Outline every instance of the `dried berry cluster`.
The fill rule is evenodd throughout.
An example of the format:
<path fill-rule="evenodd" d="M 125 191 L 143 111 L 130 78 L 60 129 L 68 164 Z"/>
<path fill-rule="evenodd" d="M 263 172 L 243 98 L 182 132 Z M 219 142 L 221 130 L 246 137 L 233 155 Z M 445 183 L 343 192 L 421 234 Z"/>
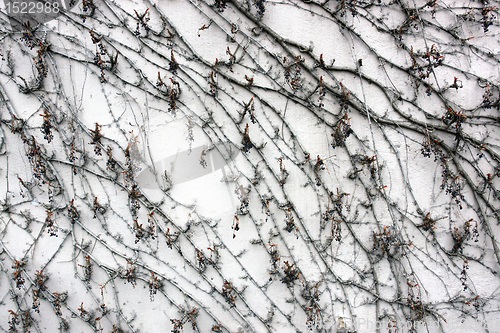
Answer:
<path fill-rule="evenodd" d="M 52 292 L 52 304 L 53 304 L 56 316 L 57 316 L 61 317 L 63 314 L 61 309 L 62 305 L 62 303 L 66 300 L 67 296 L 67 293 Z"/>
<path fill-rule="evenodd" d="M 45 285 L 45 281 L 46 281 L 48 277 L 43 273 L 43 270 L 36 270 L 35 275 L 35 288 L 39 290 L 40 291 L 44 291 L 47 289 Z"/>
<path fill-rule="evenodd" d="M 240 202 L 240 206 L 238 207 L 237 214 L 240 215 L 246 215 L 248 212 L 249 200 L 249 196 L 250 188 L 247 188 L 242 185 L 240 185 L 236 187 L 235 192 Z"/>
<path fill-rule="evenodd" d="M 226 8 L 227 4 L 227 0 L 215 0 L 215 7 L 216 7 L 218 11 L 222 13 Z"/>
<path fill-rule="evenodd" d="M 167 230 L 164 235 L 166 239 L 167 246 L 171 249 L 173 248 L 173 245 L 174 243 L 177 239 L 179 235 L 179 233 L 178 232 L 172 233 L 170 232 L 170 228 L 167 228 Z"/>
<path fill-rule="evenodd" d="M 345 141 L 349 136 L 349 135 L 353 133 L 350 123 L 350 119 L 347 115 L 347 113 L 344 113 L 342 117 L 337 123 L 335 130 L 335 132 L 331 134 L 332 138 L 333 138 L 332 145 L 333 148 L 339 147 L 343 147 L 345 143 Z"/>
<path fill-rule="evenodd" d="M 374 244 L 372 250 L 373 251 L 382 251 L 382 253 L 385 253 L 390 256 L 394 256 L 398 253 L 401 243 L 396 238 L 393 231 L 391 232 L 390 227 L 384 226 L 382 231 L 377 233 L 373 231 Z"/>
<path fill-rule="evenodd" d="M 442 119 L 444 123 L 448 126 L 455 124 L 456 130 L 456 138 L 457 142 L 460 137 L 461 133 L 461 128 L 462 124 L 467 118 L 463 113 L 461 110 L 457 111 L 453 110 L 451 107 L 447 107 L 446 110 L 446 114 L 442 116 Z"/>
<path fill-rule="evenodd" d="M 341 0 L 339 6 L 340 17 L 344 17 L 345 13 L 346 13 L 346 9 L 348 9 L 350 10 L 353 17 L 356 17 L 358 13 L 357 9 L 356 8 L 356 4 L 357 0 Z"/>
<path fill-rule="evenodd" d="M 341 224 L 342 220 L 340 219 L 336 219 L 332 220 L 331 234 L 333 238 L 334 239 L 338 242 L 340 242 L 342 238 L 342 233 Z"/>
<path fill-rule="evenodd" d="M 179 67 L 179 66 L 176 60 L 172 49 L 171 52 L 171 60 L 169 64 L 169 69 L 172 73 L 173 75 L 177 75 L 177 71 Z"/>
<path fill-rule="evenodd" d="M 34 136 L 31 136 L 31 139 L 27 139 L 24 135 L 24 133 L 22 133 L 23 142 L 28 146 L 28 151 L 27 156 L 33 170 L 33 175 L 37 180 L 41 181 L 46 174 L 46 167 L 43 159 L 41 153 L 41 149 L 36 140 Z"/>
<path fill-rule="evenodd" d="M 23 269 L 26 264 L 26 262 L 24 259 L 20 261 L 14 260 L 12 265 L 13 273 L 13 278 L 16 282 L 16 286 L 19 290 L 25 282 L 25 279 L 23 278 L 22 273 Z"/>
<path fill-rule="evenodd" d="M 500 99 L 497 98 L 495 102 L 495 100 L 493 90 L 488 82 L 486 82 L 485 87 L 484 86 L 485 91 L 483 95 L 483 101 L 481 105 L 483 107 L 487 109 L 489 109 L 495 106 L 500 109 Z M 494 89 L 497 91 L 498 93 L 498 89 Z"/>
<path fill-rule="evenodd" d="M 94 0 L 82 0 L 82 9 L 83 13 L 81 15 L 83 22 L 85 23 L 87 17 L 89 17 L 93 16 L 96 9 L 96 7 L 94 3 Z"/>
<path fill-rule="evenodd" d="M 137 219 L 134 219 L 135 237 L 136 237 L 135 242 L 136 244 L 144 237 L 146 233 L 144 229 L 142 224 L 139 224 Z"/>
<path fill-rule="evenodd" d="M 437 228 L 435 225 L 437 221 L 431 218 L 430 216 L 430 212 L 428 212 L 424 217 L 422 226 L 423 230 L 427 231 L 431 231 L 436 228 Z"/>
<path fill-rule="evenodd" d="M 300 275 L 301 272 L 295 266 L 295 264 L 289 264 L 289 262 L 288 261 L 284 261 L 285 266 L 284 270 L 284 274 L 285 276 L 281 279 L 282 283 L 286 283 L 287 287 L 292 287 L 293 283 L 298 279 L 299 279 Z"/>
<path fill-rule="evenodd" d="M 208 79 L 210 90 L 210 94 L 213 96 L 215 96 L 217 92 L 217 83 L 215 78 L 216 76 L 216 71 L 211 71 L 209 74 Z"/>
<path fill-rule="evenodd" d="M 462 284 L 463 290 L 464 291 L 468 290 L 466 289 L 468 288 L 466 283 L 467 279 L 467 270 L 469 269 L 468 260 L 466 259 L 464 259 L 464 261 L 461 272 L 460 276 L 460 280 Z"/>
<path fill-rule="evenodd" d="M 463 208 L 461 202 L 465 200 L 462 191 L 463 184 L 462 183 L 460 174 L 454 175 L 448 164 L 447 158 L 443 152 L 437 146 L 438 141 L 431 138 L 426 130 L 424 137 L 424 141 L 421 150 L 422 155 L 430 158 L 431 152 L 434 153 L 434 161 L 440 161 L 442 168 L 441 174 L 443 179 L 440 188 L 445 190 L 445 194 L 450 194 L 455 203 L 462 209 Z M 460 124 L 466 117 L 461 114 L 461 111 L 449 116 L 449 121 L 457 123 L 457 138 L 460 130 Z"/>
<path fill-rule="evenodd" d="M 47 215 L 45 221 L 45 226 L 47 229 L 50 236 L 58 236 L 57 233 L 57 228 L 53 219 L 53 211 L 49 209 L 50 210 L 46 210 Z"/>
<path fill-rule="evenodd" d="M 31 50 L 38 44 L 34 35 L 34 31 L 32 29 L 30 21 L 26 21 L 23 25 L 23 33 L 21 39 L 30 49 Z"/>
<path fill-rule="evenodd" d="M 223 285 L 221 294 L 225 299 L 227 303 L 231 305 L 231 307 L 235 307 L 235 297 L 233 294 L 233 287 L 231 283 L 229 281 L 225 280 Z"/>
<path fill-rule="evenodd" d="M 195 249 L 196 253 L 196 259 L 198 263 L 198 267 L 202 272 L 205 271 L 207 262 L 207 260 L 203 252 L 197 249 Z"/>
<path fill-rule="evenodd" d="M 130 283 L 135 289 L 135 287 L 137 283 L 136 278 L 136 269 L 134 265 L 133 261 L 127 259 L 127 266 L 126 270 L 125 275 L 126 282 Z"/>
<path fill-rule="evenodd" d="M 277 274 L 281 257 L 276 244 L 269 244 L 269 250 L 271 266 L 270 274 Z M 272 279 L 272 277 L 270 277 L 270 282 Z"/>
<path fill-rule="evenodd" d="M 321 180 L 319 174 L 320 171 L 324 170 L 326 166 L 325 165 L 324 161 L 321 159 L 319 155 L 317 156 L 317 160 L 314 166 L 315 180 L 315 182 L 317 186 L 321 186 Z"/>
<path fill-rule="evenodd" d="M 482 14 L 481 20 L 480 20 L 483 26 L 484 33 L 487 33 L 489 30 L 489 28 L 493 23 L 496 18 L 494 14 L 494 12 L 495 6 L 485 6 L 481 11 L 481 16 Z"/>
<path fill-rule="evenodd" d="M 72 162 L 72 170 L 74 175 L 78 174 L 77 173 L 77 170 L 75 164 L 75 160 L 76 162 L 77 158 L 76 154 L 77 150 L 75 147 L 73 142 L 71 142 L 70 147 L 70 152 L 68 156 L 68 160 L 71 164 Z"/>
<path fill-rule="evenodd" d="M 324 107 L 324 98 L 326 95 L 326 88 L 322 77 L 321 75 L 319 80 L 318 87 L 318 107 L 320 108 Z"/>
<path fill-rule="evenodd" d="M 96 121 L 94 130 L 90 129 L 90 131 L 92 134 L 93 135 L 90 143 L 94 145 L 94 152 L 95 154 L 100 156 L 102 155 L 101 142 L 102 135 L 100 131 L 101 129 L 101 127 Z"/>
<path fill-rule="evenodd" d="M 263 15 L 265 11 L 265 7 L 264 4 L 265 0 L 254 0 L 253 3 L 257 10 L 258 15 L 261 16 Z"/>
<path fill-rule="evenodd" d="M 431 16 L 434 20 L 435 18 L 437 6 L 437 0 L 430 0 L 426 3 L 425 7 L 427 7 L 431 8 Z"/>
<path fill-rule="evenodd" d="M 329 193 L 329 198 L 328 205 L 325 212 L 322 214 L 321 223 L 321 229 L 325 229 L 328 222 L 331 221 L 331 237 L 338 242 L 340 242 L 342 238 L 342 230 L 341 226 L 342 220 L 342 209 L 343 207 L 342 198 L 351 194 L 342 192 L 337 188 L 337 193 L 335 194 L 332 192 Z M 333 201 L 334 205 L 332 209 L 330 205 Z"/>
<path fill-rule="evenodd" d="M 463 197 L 462 191 L 463 183 L 462 185 L 460 174 L 453 176 L 445 157 L 441 158 L 442 171 L 442 175 L 443 179 L 440 188 L 445 190 L 445 194 L 450 194 L 455 203 L 462 209 L 463 207 L 461 202 L 465 200 L 464 195 Z"/>
<path fill-rule="evenodd" d="M 192 328 L 192 329 L 196 331 L 197 329 L 197 325 L 196 318 L 197 318 L 199 314 L 197 309 L 195 308 L 194 308 L 188 311 L 183 309 L 182 309 L 181 313 L 183 313 L 182 317 L 179 319 L 170 319 L 171 323 L 174 325 L 172 331 L 170 332 L 175 333 L 180 333 L 183 331 L 183 327 L 187 322 L 191 322 Z"/>
<path fill-rule="evenodd" d="M 146 31 L 146 35 L 150 30 L 150 28 L 148 25 L 150 18 L 149 12 L 149 8 L 147 8 L 144 13 L 140 14 L 135 10 L 134 11 L 138 21 L 137 24 L 135 32 L 134 30 L 135 35 L 140 35 L 140 27 L 141 27 Z"/>
<path fill-rule="evenodd" d="M 151 212 L 147 214 L 148 218 L 148 236 L 152 239 L 154 240 L 156 237 L 157 233 L 156 222 L 154 216 L 154 211 L 151 211 Z"/>
<path fill-rule="evenodd" d="M 233 240 L 236 236 L 236 231 L 239 231 L 239 217 L 236 215 L 234 215 L 232 226 L 231 228 L 233 229 Z"/>
<path fill-rule="evenodd" d="M 289 232 L 290 232 L 297 229 L 295 228 L 297 228 L 295 223 L 293 214 L 291 208 L 289 206 L 285 212 L 285 227 L 284 229 Z"/>
<path fill-rule="evenodd" d="M 74 205 L 74 199 L 70 200 L 67 207 L 68 211 L 68 216 L 71 222 L 71 223 L 75 223 L 78 219 L 79 218 L 79 214 L 75 206 Z"/>
<path fill-rule="evenodd" d="M 281 185 L 284 185 L 289 175 L 289 173 L 286 169 L 282 158 L 278 158 L 278 160 L 280 168 L 280 174 L 279 181 Z"/>
<path fill-rule="evenodd" d="M 9 310 L 8 324 L 9 326 L 9 332 L 17 332 L 17 330 L 16 325 L 20 324 L 20 322 L 19 315 L 13 311 L 11 310 Z"/>
<path fill-rule="evenodd" d="M 39 291 L 40 292 L 38 289 L 32 289 L 32 298 L 33 300 L 32 305 L 32 309 L 37 313 L 41 312 L 40 311 Z"/>
<path fill-rule="evenodd" d="M 48 111 L 49 110 L 45 109 L 43 114 L 39 115 L 43 117 L 43 121 L 41 131 L 44 135 L 44 139 L 49 143 L 51 142 L 54 136 L 53 135 L 51 131 L 52 127 L 51 120 L 51 116 Z"/>
<path fill-rule="evenodd" d="M 242 103 L 244 107 L 243 111 L 241 114 L 241 118 L 240 123 L 248 112 L 249 113 L 250 119 L 253 124 L 255 124 L 257 121 L 255 115 L 254 96 L 252 96 L 248 103 L 242 102 Z"/>
<path fill-rule="evenodd" d="M 452 250 L 453 253 L 463 253 L 464 242 L 470 239 L 475 242 L 479 242 L 479 235 L 477 222 L 473 219 L 468 219 L 461 228 L 454 227 L 452 233 L 453 242 L 454 242 Z"/>
<path fill-rule="evenodd" d="M 40 292 L 42 292 L 46 290 L 45 281 L 47 278 L 46 274 L 45 276 L 42 269 L 40 272 L 38 269 L 35 273 L 35 285 L 33 289 L 32 290 L 32 297 L 33 299 L 32 308 L 35 312 L 39 313 L 40 311 L 40 299 L 39 301 Z"/>
<path fill-rule="evenodd" d="M 105 63 L 100 52 L 96 50 L 96 53 L 94 57 L 94 64 L 98 66 L 100 69 L 101 73 L 100 78 L 100 82 L 102 83 L 106 82 L 104 71 L 106 67 L 105 68 Z"/>
<path fill-rule="evenodd" d="M 412 66 L 410 69 L 411 72 L 416 72 L 418 76 L 421 80 L 429 77 L 433 69 L 441 65 L 444 59 L 440 52 L 434 43 L 429 50 L 425 52 L 422 56 L 423 60 L 426 64 L 422 66 L 417 59 L 417 54 L 415 54 L 413 50 L 413 46 L 411 46 L 410 51 L 410 57 L 412 61 Z M 427 95 L 431 95 L 430 85 L 427 85 L 427 89 L 426 91 Z"/>
<path fill-rule="evenodd" d="M 360 163 L 363 165 L 368 165 L 369 170 L 370 172 L 371 178 L 375 180 L 377 175 L 376 170 L 377 172 L 377 162 L 376 164 L 377 159 L 377 155 L 372 155 L 374 156 L 364 156 Z"/>
<path fill-rule="evenodd" d="M 116 68 L 118 62 L 118 58 L 119 52 L 117 51 L 114 55 L 109 53 L 106 47 L 102 41 L 102 37 L 99 37 L 92 29 L 89 31 L 93 43 L 96 44 L 96 50 L 93 62 L 96 65 L 100 68 L 100 82 L 102 83 L 106 82 L 105 74 L 104 72 L 106 69 L 112 71 Z"/>
<path fill-rule="evenodd" d="M 333 209 L 329 207 L 329 204 L 326 210 L 322 215 L 321 223 L 322 227 L 322 229 L 324 229 L 327 222 L 334 219 L 336 215 L 336 211 Z"/>
<path fill-rule="evenodd" d="M 435 157 L 439 155 L 440 151 L 436 146 L 433 139 L 431 139 L 429 133 L 427 129 L 425 129 L 424 140 L 422 144 L 421 153 L 424 157 L 428 157 L 430 158 L 432 151 L 435 155 Z"/>
<path fill-rule="evenodd" d="M 93 264 L 89 255 L 85 255 L 85 263 L 84 265 L 80 264 L 78 266 L 82 267 L 84 272 L 84 281 L 90 281 L 92 275 L 93 269 Z"/>
<path fill-rule="evenodd" d="M 199 163 L 203 168 L 207 168 L 208 165 L 207 164 L 206 159 L 205 161 L 206 151 L 204 150 L 202 150 L 199 161 Z"/>
<path fill-rule="evenodd" d="M 151 275 L 150 278 L 148 282 L 150 295 L 150 300 L 153 301 L 154 299 L 154 294 L 155 296 L 158 290 L 161 286 L 161 282 L 158 277 L 152 270 L 150 271 Z"/>
<path fill-rule="evenodd" d="M 247 122 L 243 135 L 242 144 L 243 145 L 242 150 L 246 153 L 250 151 L 250 150 L 253 146 L 252 142 L 249 136 L 249 126 Z"/>
<path fill-rule="evenodd" d="M 228 45 L 226 52 L 226 53 L 229 57 L 229 61 L 227 63 L 231 72 L 234 72 L 233 67 L 236 61 L 236 57 L 235 56 L 231 51 Z"/>
<path fill-rule="evenodd" d="M 254 78 L 252 77 L 248 77 L 250 76 L 245 75 L 245 77 L 244 77 L 247 82 L 246 86 L 249 87 L 252 85 L 253 85 L 254 81 Z"/>
<path fill-rule="evenodd" d="M 173 114 L 174 118 L 176 115 L 176 110 L 177 106 L 176 105 L 176 100 L 179 98 L 181 91 L 179 82 L 172 78 L 170 78 L 170 80 L 172 84 L 168 87 L 166 87 L 166 93 L 168 97 L 169 106 L 168 111 Z"/>
<path fill-rule="evenodd" d="M 97 197 L 94 197 L 92 208 L 93 214 L 93 219 L 96 219 L 98 213 L 100 214 L 104 214 L 105 212 L 105 208 L 101 206 L 99 202 Z"/>
<path fill-rule="evenodd" d="M 301 64 L 305 62 L 305 59 L 300 56 L 302 55 L 297 55 L 291 61 L 286 57 L 283 58 L 283 64 L 285 72 L 284 75 L 286 82 L 291 88 L 293 92 L 297 91 L 300 87 L 301 69 Z"/>
<path fill-rule="evenodd" d="M 409 280 L 407 281 L 408 289 L 408 294 L 407 298 L 410 309 L 410 319 L 413 325 L 415 321 L 423 320 L 425 313 L 423 303 L 420 294 L 420 289 L 417 283 L 413 283 Z"/>
<path fill-rule="evenodd" d="M 343 84 L 342 82 L 339 82 L 340 88 L 340 100 L 339 102 L 340 106 L 340 110 L 344 112 L 344 116 L 346 116 L 346 112 L 348 111 L 349 107 L 350 93 Z"/>
<path fill-rule="evenodd" d="M 307 316 L 306 323 L 308 327 L 311 331 L 315 329 L 319 331 L 321 327 L 321 309 L 319 303 L 320 299 L 319 284 L 322 282 L 318 282 L 314 284 L 307 283 L 304 287 L 301 292 L 301 296 L 307 301 L 307 305 L 304 306 Z"/>
<path fill-rule="evenodd" d="M 26 140 L 25 135 L 23 130 L 25 123 L 26 122 L 22 119 L 17 118 L 13 113 L 11 120 L 9 122 L 9 127 L 12 133 L 21 133 L 21 136 L 24 142 L 25 138 Z"/>
<path fill-rule="evenodd" d="M 134 141 L 130 141 L 125 150 L 126 165 L 126 170 L 122 171 L 124 176 L 124 180 L 125 186 L 128 192 L 131 213 L 134 219 L 136 230 L 136 236 L 139 240 L 144 235 L 144 231 L 142 228 L 142 224 L 138 225 L 137 218 L 138 211 L 141 207 L 140 201 L 139 199 L 141 195 L 139 187 L 135 179 L 136 167 L 132 159 L 131 154 L 131 146 Z"/>
<path fill-rule="evenodd" d="M 38 74 L 35 80 L 35 84 L 36 86 L 40 86 L 43 81 L 47 76 L 48 72 L 48 67 L 45 61 L 45 57 L 47 49 L 47 45 L 40 41 L 39 44 L 40 48 L 37 52 L 37 57 L 32 59 L 34 63 Z"/>
<path fill-rule="evenodd" d="M 181 333 L 183 329 L 184 322 L 180 319 L 170 319 L 171 323 L 174 325 L 172 330 L 170 331 L 173 333 Z"/>
<path fill-rule="evenodd" d="M 80 306 L 77 309 L 79 312 L 80 317 L 85 321 L 88 322 L 95 316 L 92 315 L 94 315 L 93 311 L 89 311 L 85 309 L 83 305 L 85 303 L 81 302 Z"/>

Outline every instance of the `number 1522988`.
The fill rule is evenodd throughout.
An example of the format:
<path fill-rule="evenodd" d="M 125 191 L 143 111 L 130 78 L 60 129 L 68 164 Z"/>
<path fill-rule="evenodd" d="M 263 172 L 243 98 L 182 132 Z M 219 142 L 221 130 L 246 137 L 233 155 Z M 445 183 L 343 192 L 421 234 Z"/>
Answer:
<path fill-rule="evenodd" d="M 56 0 L 52 2 L 48 1 L 43 2 L 39 1 L 36 2 L 32 1 L 5 1 L 5 7 L 7 14 L 54 14 L 59 13 L 61 9 L 59 4 Z"/>

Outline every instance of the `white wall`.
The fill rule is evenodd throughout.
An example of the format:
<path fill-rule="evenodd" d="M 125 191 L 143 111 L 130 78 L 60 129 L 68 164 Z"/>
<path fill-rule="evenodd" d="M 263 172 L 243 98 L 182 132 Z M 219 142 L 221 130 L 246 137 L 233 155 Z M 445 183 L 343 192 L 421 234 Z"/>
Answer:
<path fill-rule="evenodd" d="M 498 324 L 499 251 L 498 246 L 499 173 L 498 122 L 499 103 L 498 4 L 469 2 L 264 1 L 264 15 L 259 15 L 253 1 L 232 1 L 219 11 L 212 2 L 181 0 L 86 1 L 26 35 L 9 30 L 10 23 L 3 12 L 0 75 L 1 226 L 0 329 L 7 332 L 17 318 L 16 330 L 36 332 L 141 332 L 176 331 L 218 332 L 336 332 L 420 332 L 495 331 Z M 108 148 L 117 164 L 110 169 Z M 101 136 L 95 135 L 98 122 Z"/>

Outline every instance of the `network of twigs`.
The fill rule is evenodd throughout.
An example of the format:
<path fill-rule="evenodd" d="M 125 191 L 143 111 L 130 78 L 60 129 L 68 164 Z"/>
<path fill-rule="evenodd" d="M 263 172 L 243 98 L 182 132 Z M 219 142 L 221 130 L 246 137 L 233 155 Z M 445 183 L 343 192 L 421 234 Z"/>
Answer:
<path fill-rule="evenodd" d="M 342 0 L 338 1 L 194 0 L 163 1 L 85 0 L 49 23 L 12 31 L 6 13 L 1 13 L 0 116 L 1 231 L 0 236 L 0 330 L 6 332 L 152 332 L 156 331 L 235 332 L 373 332 L 454 332 L 461 323 L 476 331 L 493 331 L 498 325 L 500 251 L 498 247 L 500 189 L 498 3 L 491 1 L 428 1 Z M 197 209 L 171 194 L 175 187 L 167 172 L 157 175 L 160 197 L 149 194 L 137 179 L 140 164 L 154 166 L 150 147 L 158 143 L 148 141 L 151 125 L 185 118 L 188 141 L 193 141 L 196 127 L 226 160 L 228 176 L 223 181 L 235 189 L 234 214 L 217 218 L 200 214 Z M 241 161 L 232 160 L 234 146 L 241 151 Z M 321 35 L 325 45 L 304 38 Z M 299 21 L 285 22 L 284 11 Z M 200 166 L 207 166 L 202 151 Z"/>

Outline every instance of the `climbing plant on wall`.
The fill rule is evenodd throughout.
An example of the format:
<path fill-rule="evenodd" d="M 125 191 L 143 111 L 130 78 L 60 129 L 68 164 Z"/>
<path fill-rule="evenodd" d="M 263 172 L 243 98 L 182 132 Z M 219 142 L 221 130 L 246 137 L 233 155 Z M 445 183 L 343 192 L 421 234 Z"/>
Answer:
<path fill-rule="evenodd" d="M 494 331 L 499 324 L 500 251 L 498 242 L 500 197 L 498 3 L 494 1 L 230 0 L 82 0 L 61 4 L 59 15 L 32 22 L 13 21 L 9 6 L 0 13 L 0 230 L 0 331 L 9 332 L 419 332 Z"/>

